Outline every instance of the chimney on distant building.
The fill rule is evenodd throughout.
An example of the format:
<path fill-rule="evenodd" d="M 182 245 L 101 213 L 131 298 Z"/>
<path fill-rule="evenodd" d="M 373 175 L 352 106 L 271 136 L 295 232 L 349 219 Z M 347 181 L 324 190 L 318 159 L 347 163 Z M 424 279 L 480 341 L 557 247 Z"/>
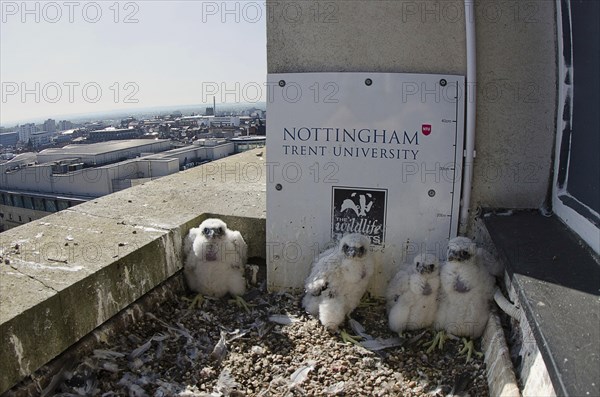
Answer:
<path fill-rule="evenodd" d="M 216 117 L 216 103 L 215 96 L 213 96 L 213 112 L 215 113 L 213 113 Z"/>

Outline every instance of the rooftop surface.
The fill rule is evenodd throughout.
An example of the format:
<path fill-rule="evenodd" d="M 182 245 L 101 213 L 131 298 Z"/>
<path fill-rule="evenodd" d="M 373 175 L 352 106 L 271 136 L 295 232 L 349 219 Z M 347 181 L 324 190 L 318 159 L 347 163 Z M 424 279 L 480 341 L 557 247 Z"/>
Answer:
<path fill-rule="evenodd" d="M 120 150 L 124 150 L 146 146 L 167 141 L 167 139 L 150 140 L 138 139 L 133 139 L 131 140 L 123 140 L 102 142 L 87 144 L 74 144 L 65 146 L 62 148 L 55 148 L 45 149 L 38 153 L 41 155 L 48 155 L 61 154 L 77 156 L 78 155 L 96 155 Z"/>

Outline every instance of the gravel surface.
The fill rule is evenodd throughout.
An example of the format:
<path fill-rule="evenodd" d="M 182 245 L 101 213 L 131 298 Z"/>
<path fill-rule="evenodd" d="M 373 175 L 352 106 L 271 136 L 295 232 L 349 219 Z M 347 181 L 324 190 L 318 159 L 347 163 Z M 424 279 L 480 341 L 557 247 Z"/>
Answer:
<path fill-rule="evenodd" d="M 372 351 L 358 345 L 343 342 L 339 335 L 330 334 L 316 320 L 305 313 L 300 306 L 300 296 L 265 293 L 264 288 L 252 290 L 246 297 L 251 307 L 247 311 L 228 300 L 205 299 L 200 308 L 189 308 L 191 295 L 164 302 L 145 314 L 143 320 L 98 345 L 92 355 L 64 370 L 45 391 L 46 395 L 137 396 L 380 396 L 447 396 L 455 386 L 472 396 L 484 397 L 489 395 L 482 358 L 475 357 L 467 364 L 464 356 L 457 356 L 463 342 L 450 339 L 441 352 L 437 350 L 428 354 L 422 344 L 434 338 L 431 331 L 406 332 L 400 339 L 389 330 L 383 301 L 374 301 L 355 310 L 344 326 L 350 334 L 365 333 L 370 346 L 385 343 L 398 346 Z"/>

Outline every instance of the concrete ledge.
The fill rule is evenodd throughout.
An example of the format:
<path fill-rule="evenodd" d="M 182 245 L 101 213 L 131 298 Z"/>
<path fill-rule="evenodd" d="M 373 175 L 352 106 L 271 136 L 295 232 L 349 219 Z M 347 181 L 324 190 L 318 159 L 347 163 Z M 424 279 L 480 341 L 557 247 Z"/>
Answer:
<path fill-rule="evenodd" d="M 521 211 L 508 216 L 485 215 L 483 221 L 507 269 L 506 285 L 511 298 L 522 310 L 521 322 L 512 330 L 520 334 L 519 369 L 524 396 L 555 395 L 590 396 L 600 395 L 600 348 L 597 343 L 600 338 L 600 330 L 598 326 L 600 310 L 600 268 L 598 259 L 584 243 L 555 216 L 547 217 L 532 211 Z"/>
<path fill-rule="evenodd" d="M 509 351 L 501 324 L 497 314 L 493 311 L 490 316 L 482 337 L 482 345 L 485 355 L 484 360 L 486 367 L 489 392 L 490 396 L 513 397 L 519 397 L 521 396 L 510 358 Z"/>
<path fill-rule="evenodd" d="M 218 215 L 249 238 L 249 257 L 265 257 L 266 177 L 265 163 L 258 149 L 217 161 L 91 201 L 0 234 L 0 394 L 57 356 L 94 329 L 181 269 L 181 250 L 182 238 L 190 228 L 209 216 Z"/>

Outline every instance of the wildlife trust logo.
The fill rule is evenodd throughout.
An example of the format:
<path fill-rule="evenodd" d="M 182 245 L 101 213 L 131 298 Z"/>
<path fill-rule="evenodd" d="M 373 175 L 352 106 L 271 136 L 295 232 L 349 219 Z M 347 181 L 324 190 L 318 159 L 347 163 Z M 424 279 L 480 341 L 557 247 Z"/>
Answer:
<path fill-rule="evenodd" d="M 332 239 L 339 241 L 345 234 L 352 233 L 359 233 L 369 237 L 372 245 L 382 245 L 385 240 L 385 230 L 387 189 L 360 188 L 348 187 L 338 187 L 334 186 L 332 189 Z"/>

